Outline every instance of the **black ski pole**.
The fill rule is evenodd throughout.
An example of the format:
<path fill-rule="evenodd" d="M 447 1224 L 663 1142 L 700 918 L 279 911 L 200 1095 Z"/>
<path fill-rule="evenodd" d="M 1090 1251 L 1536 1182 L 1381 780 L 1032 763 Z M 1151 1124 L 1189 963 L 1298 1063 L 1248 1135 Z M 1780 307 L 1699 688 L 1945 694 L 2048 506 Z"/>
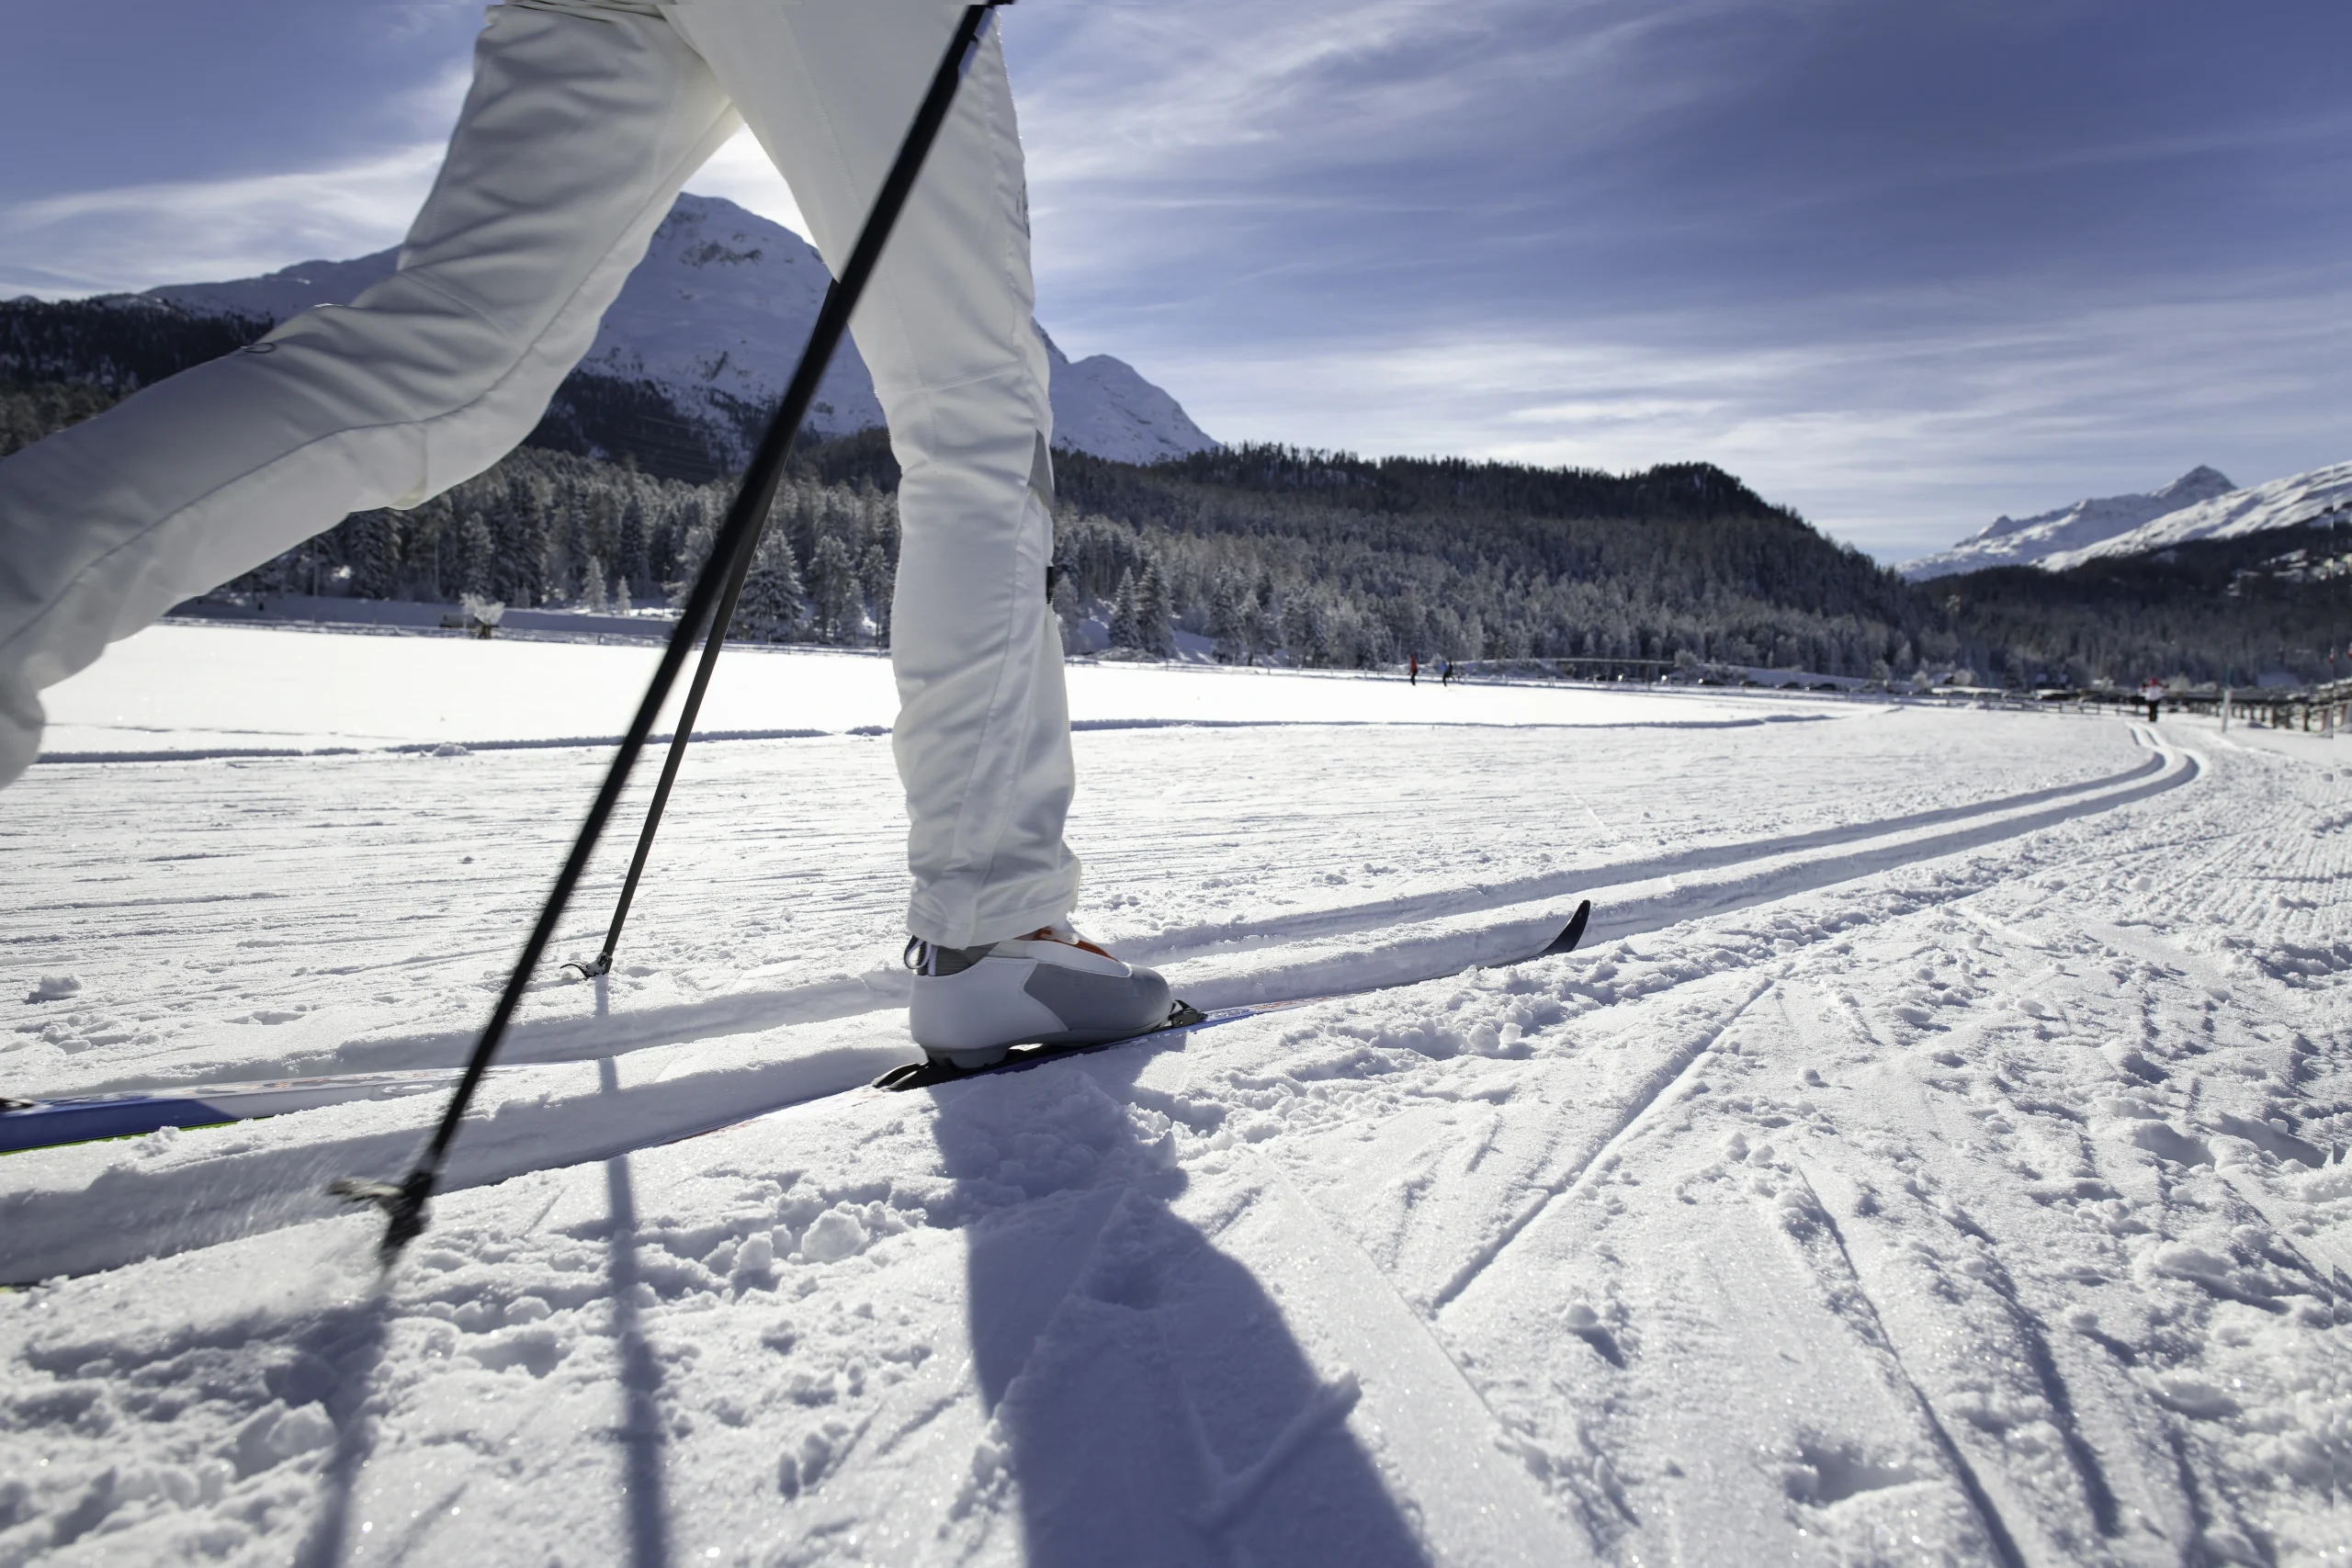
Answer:
<path fill-rule="evenodd" d="M 344 1178 L 333 1182 L 329 1190 L 349 1201 L 379 1206 L 389 1217 L 379 1256 L 387 1268 L 426 1224 L 425 1213 L 462 1120 L 560 919 L 702 626 L 712 624 L 704 675 L 724 627 L 712 618 L 722 599 L 729 611 L 775 497 L 803 419 L 946 115 L 990 9 L 1012 0 L 983 0 L 966 8 L 843 270 L 828 292 L 792 380 L 757 449 L 712 548 L 691 590 L 655 674 L 438 1125 L 408 1176 L 396 1184 Z"/>
<path fill-rule="evenodd" d="M 608 973 L 709 682 L 752 565 L 756 558 L 765 516 L 747 536 L 729 575 L 684 700 L 600 953 L 594 960 L 569 962 L 562 966 L 587 980 Z M 829 287 L 827 304 L 834 290 Z"/>

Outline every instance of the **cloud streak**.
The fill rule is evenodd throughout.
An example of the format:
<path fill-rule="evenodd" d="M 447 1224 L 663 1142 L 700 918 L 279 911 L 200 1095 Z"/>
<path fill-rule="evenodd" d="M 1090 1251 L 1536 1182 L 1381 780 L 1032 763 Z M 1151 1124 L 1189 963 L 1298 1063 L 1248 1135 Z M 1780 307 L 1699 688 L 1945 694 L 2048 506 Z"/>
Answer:
<path fill-rule="evenodd" d="M 1164 379 L 1212 432 L 1380 450 L 1447 451 L 1610 467 L 1706 457 L 1890 559 L 1944 545 L 1991 518 L 2097 491 L 2149 488 L 2203 460 L 2251 479 L 2341 457 L 2352 398 L 2339 375 L 2352 227 L 2324 194 L 2351 188 L 2352 120 L 2319 63 L 2352 39 L 2343 13 L 2315 6 L 2267 7 L 2265 28 L 2230 27 L 2183 3 L 1884 7 L 1847 0 L 1776 3 L 1287 5 L 1273 21 L 1228 0 L 1164 8 L 1036 0 L 1007 26 L 1025 83 L 1044 305 L 1066 343 L 1123 353 Z"/>
<path fill-rule="evenodd" d="M 164 283 L 249 276 L 310 259 L 340 259 L 399 243 L 438 170 L 445 146 L 435 141 L 338 166 L 218 179 L 125 186 L 44 197 L 0 209 L 0 257 L 39 257 L 37 264 L 0 258 L 0 289 L 51 297 L 141 288 Z"/>

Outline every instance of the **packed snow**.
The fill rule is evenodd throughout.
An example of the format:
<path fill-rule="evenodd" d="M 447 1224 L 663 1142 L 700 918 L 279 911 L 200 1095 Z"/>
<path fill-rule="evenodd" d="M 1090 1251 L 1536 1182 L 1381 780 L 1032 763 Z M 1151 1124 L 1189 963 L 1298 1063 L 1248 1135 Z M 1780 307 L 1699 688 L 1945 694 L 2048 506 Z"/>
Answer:
<path fill-rule="evenodd" d="M 908 1095 L 860 1087 L 905 1059 L 898 819 L 884 664 L 847 653 L 730 651 L 714 726 L 822 732 L 710 744 L 693 754 L 613 976 L 539 987 L 464 1134 L 430 1231 L 380 1278 L 374 1222 L 322 1197 L 332 1176 L 397 1176 L 438 1106 L 608 754 L 603 745 L 497 745 L 616 734 L 650 656 L 643 648 L 166 626 L 52 694 L 57 749 L 179 755 L 37 766 L 5 795 L 9 1095 L 385 1074 L 377 1095 L 258 1122 L 0 1156 L 0 1279 L 40 1280 L 0 1298 L 0 1562 L 1116 1563 L 2341 1563 L 2352 1555 L 2351 753 L 2301 733 L 1871 701 L 1118 667 L 1074 670 L 1081 784 L 1071 835 L 1090 871 L 1078 921 L 1201 1003 L 1327 995 L 1295 1010 Z M 626 855 L 605 852 L 558 946 L 592 952 Z M 1578 953 L 1510 964 L 1584 897 L 1598 911 Z M 212 755 L 260 735 L 300 755 Z"/>

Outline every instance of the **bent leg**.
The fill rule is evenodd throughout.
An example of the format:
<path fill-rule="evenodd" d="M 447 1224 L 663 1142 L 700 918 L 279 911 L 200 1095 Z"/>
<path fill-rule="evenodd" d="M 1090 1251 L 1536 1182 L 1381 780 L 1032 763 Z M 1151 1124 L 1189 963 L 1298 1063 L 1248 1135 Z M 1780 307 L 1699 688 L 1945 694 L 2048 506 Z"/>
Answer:
<path fill-rule="evenodd" d="M 562 378 L 591 345 L 599 321 L 684 181 L 737 125 L 731 107 L 698 57 L 659 18 L 616 13 L 609 21 L 502 6 L 492 9 L 476 51 L 475 75 L 443 169 L 401 251 L 400 270 L 345 307 L 313 310 L 286 321 L 259 344 L 164 381 L 0 463 L 0 784 L 31 761 L 42 717 L 36 693 L 95 661 L 107 643 L 133 634 L 176 604 L 267 560 L 358 509 L 413 505 L 491 466 L 535 425 Z"/>
<path fill-rule="evenodd" d="M 892 616 L 892 655 L 901 706 L 893 741 L 910 808 L 910 932 L 943 946 L 966 947 L 1023 934 L 1065 917 L 1076 900 L 1080 866 L 1062 840 L 1074 784 L 1059 642 L 1045 597 L 1045 570 L 1052 550 L 1046 355 L 1035 329 L 1023 158 L 1001 51 L 990 28 L 853 323 L 859 349 L 874 376 L 903 476 L 899 496 L 901 545 Z M 829 265 L 842 268 L 950 37 L 960 7 L 936 0 L 683 0 L 663 9 L 707 61 L 790 184 Z"/>

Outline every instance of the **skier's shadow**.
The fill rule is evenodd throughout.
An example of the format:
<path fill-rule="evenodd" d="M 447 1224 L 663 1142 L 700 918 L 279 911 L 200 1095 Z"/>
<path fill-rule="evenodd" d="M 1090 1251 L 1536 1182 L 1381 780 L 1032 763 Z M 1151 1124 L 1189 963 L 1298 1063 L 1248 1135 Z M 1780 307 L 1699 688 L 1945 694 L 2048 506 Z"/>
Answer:
<path fill-rule="evenodd" d="M 1009 1484 L 1019 1499 L 1032 1568 L 1132 1568 L 1239 1562 L 1379 1568 L 1428 1562 L 1419 1540 L 1344 1421 L 1355 1395 L 1351 1379 L 1320 1379 L 1266 1290 L 1169 1206 L 1187 1186 L 1166 1145 L 1148 1142 L 1128 1112 L 1130 1086 L 1156 1050 L 1132 1046 L 935 1089 L 937 1142 L 967 1210 L 967 1274 L 975 1373 L 1004 1457 L 989 1484 Z"/>

